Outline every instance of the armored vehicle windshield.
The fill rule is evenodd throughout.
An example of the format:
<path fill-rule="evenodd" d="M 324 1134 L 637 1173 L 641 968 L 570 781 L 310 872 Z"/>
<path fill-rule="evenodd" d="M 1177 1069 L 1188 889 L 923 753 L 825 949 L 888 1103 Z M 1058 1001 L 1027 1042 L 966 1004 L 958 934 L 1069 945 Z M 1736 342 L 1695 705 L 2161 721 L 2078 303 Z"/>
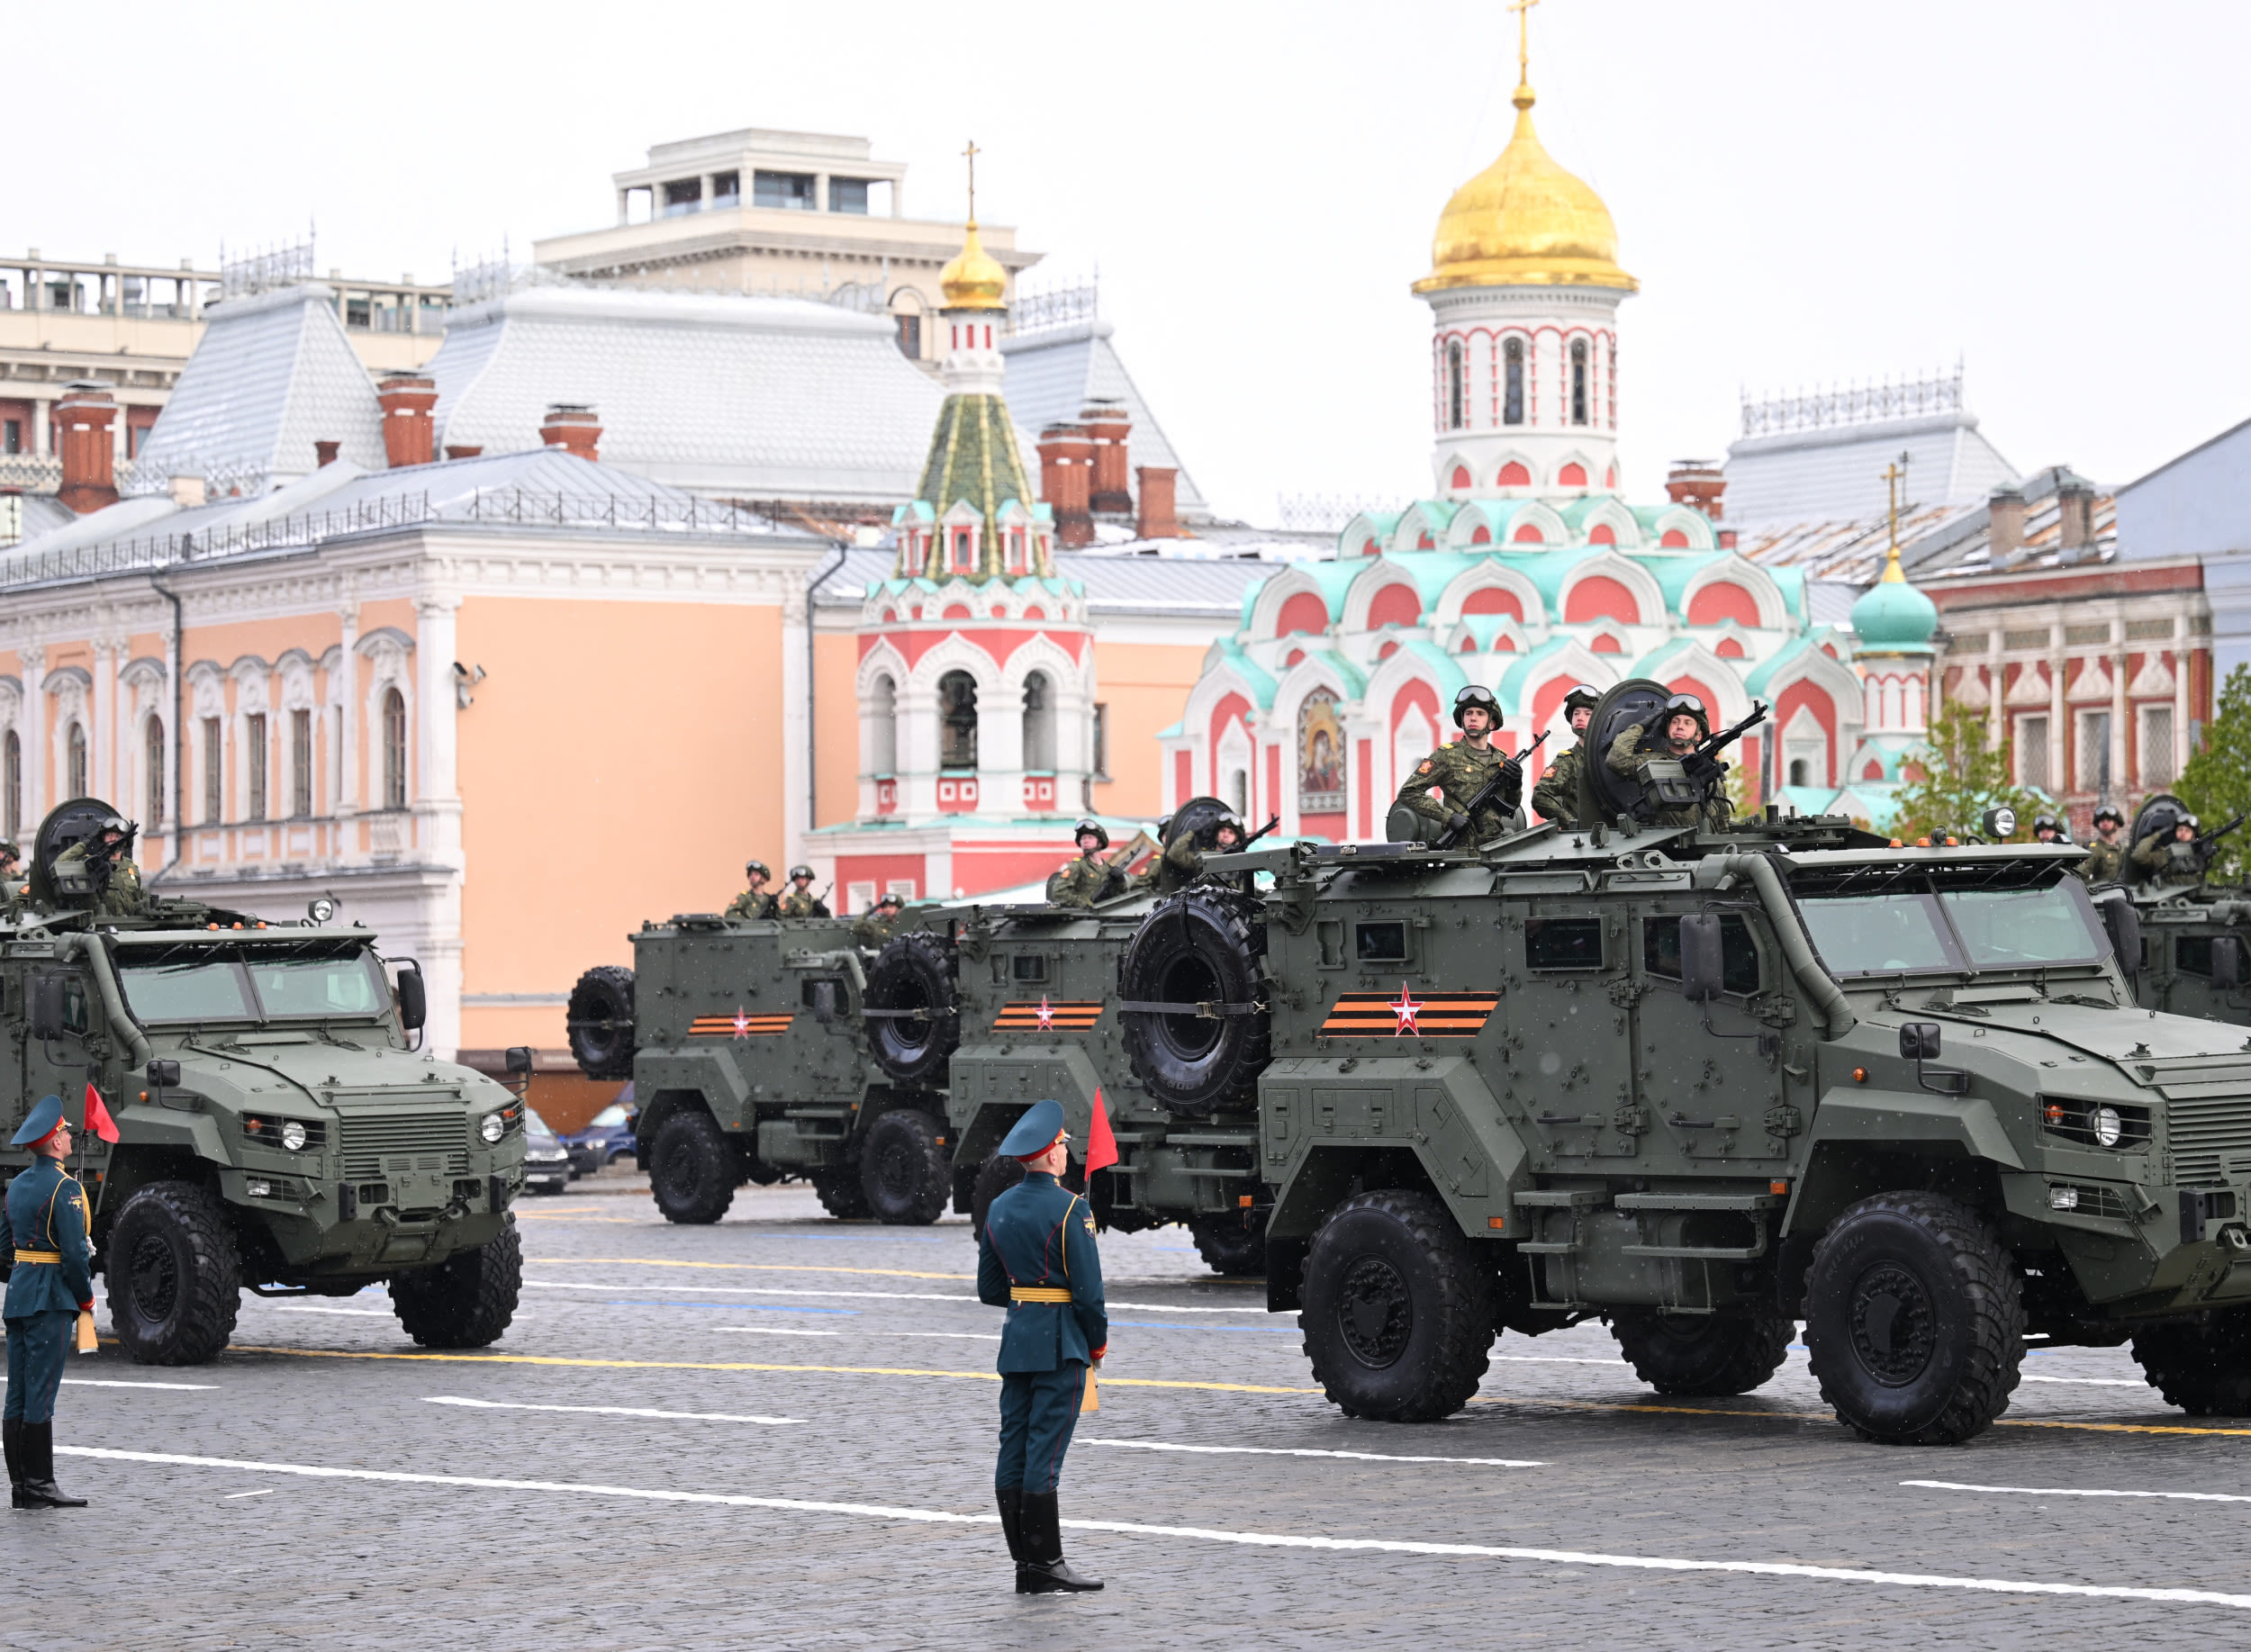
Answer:
<path fill-rule="evenodd" d="M 2111 945 L 2081 882 L 2068 877 L 2034 888 L 1973 887 L 1949 869 L 1948 875 L 1912 871 L 1893 874 L 1850 892 L 1800 894 L 1800 904 L 1809 935 L 1829 968 L 1840 977 L 1936 971 L 1956 973 L 2100 965 Z"/>
<path fill-rule="evenodd" d="M 255 946 L 191 940 L 156 946 L 125 946 L 118 953 L 119 982 L 131 1011 L 143 1023 L 266 1022 L 308 1019 L 366 1019 L 384 1014 L 389 1008 L 389 989 L 372 948 L 353 941 L 327 940 Z"/>

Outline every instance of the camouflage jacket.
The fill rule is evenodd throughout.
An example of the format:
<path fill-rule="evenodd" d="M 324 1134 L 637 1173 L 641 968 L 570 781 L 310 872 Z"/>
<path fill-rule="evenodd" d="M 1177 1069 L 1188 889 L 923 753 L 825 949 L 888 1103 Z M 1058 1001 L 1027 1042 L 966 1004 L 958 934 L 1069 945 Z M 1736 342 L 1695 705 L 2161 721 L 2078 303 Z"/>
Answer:
<path fill-rule="evenodd" d="M 137 864 L 128 857 L 116 860 L 104 886 L 95 898 L 94 909 L 98 916 L 134 916 L 142 911 L 147 902 Z M 71 845 L 57 857 L 57 865 L 85 863 L 89 858 L 86 842 Z"/>
<path fill-rule="evenodd" d="M 2079 876 L 2091 885 L 2120 882 L 2125 879 L 2128 847 L 2123 842 L 2106 842 L 2098 836 L 2089 846 L 2087 856 L 2076 870 Z"/>
<path fill-rule="evenodd" d="M 1584 754 L 1584 746 L 1574 746 L 1558 755 L 1532 792 L 1532 806 L 1545 819 L 1565 826 L 1578 824 L 1578 786 Z"/>
<path fill-rule="evenodd" d="M 1442 826 L 1489 781 L 1508 758 L 1488 745 L 1481 749 L 1460 738 L 1444 745 L 1420 763 L 1398 791 L 1395 803 Z M 1478 812 L 1470 836 L 1475 842 L 1485 842 L 1509 831 L 1514 813 L 1522 799 L 1521 776 L 1496 799 L 1488 800 Z M 1433 790 L 1443 790 L 1443 799 L 1430 795 Z"/>
<path fill-rule="evenodd" d="M 2204 855 L 2193 843 L 2183 844 L 2172 840 L 2170 832 L 2151 833 L 2134 846 L 2129 861 L 2142 882 L 2158 889 L 2190 888 L 2202 884 L 2205 867 Z"/>
<path fill-rule="evenodd" d="M 1203 856 L 1198 847 L 1193 832 L 1183 832 L 1170 840 L 1162 855 L 1151 869 L 1137 880 L 1139 887 L 1153 889 L 1161 896 L 1175 893 L 1204 879 Z"/>
<path fill-rule="evenodd" d="M 1088 907 L 1125 889 L 1124 874 L 1098 857 L 1081 854 L 1070 861 L 1048 878 L 1044 894 L 1048 905 L 1070 907 Z"/>
<path fill-rule="evenodd" d="M 1650 817 L 1650 825 L 1671 827 L 1695 827 L 1708 831 L 1723 831 L 1732 824 L 1731 809 L 1722 784 L 1716 780 L 1709 784 L 1702 806 L 1658 806 Z M 1667 754 L 1641 751 L 1644 729 L 1638 724 L 1627 727 L 1613 742 L 1604 760 L 1612 772 L 1629 778 L 1641 779 L 1645 765 Z"/>
<path fill-rule="evenodd" d="M 856 945 L 872 950 L 880 950 L 890 938 L 898 920 L 870 912 L 854 921 L 851 932 Z"/>
<path fill-rule="evenodd" d="M 779 898 L 775 904 L 774 916 L 783 918 L 828 917 L 832 915 L 824 901 L 809 893 L 792 889 Z"/>
<path fill-rule="evenodd" d="M 776 916 L 776 898 L 768 892 L 746 890 L 737 895 L 722 916 L 734 918 L 764 919 Z"/>

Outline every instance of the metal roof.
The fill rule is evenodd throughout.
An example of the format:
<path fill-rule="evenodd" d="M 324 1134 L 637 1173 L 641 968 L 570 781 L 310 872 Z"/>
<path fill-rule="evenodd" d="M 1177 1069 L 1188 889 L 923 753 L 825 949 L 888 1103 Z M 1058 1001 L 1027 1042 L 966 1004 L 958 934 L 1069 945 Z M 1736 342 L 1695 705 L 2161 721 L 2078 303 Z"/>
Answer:
<path fill-rule="evenodd" d="M 1178 559 L 1151 555 L 1099 555 L 1058 551 L 1053 558 L 1056 577 L 1083 585 L 1091 618 L 1137 616 L 1208 619 L 1232 626 L 1240 617 L 1243 591 L 1283 571 L 1289 564 L 1250 560 L 1215 561 Z M 844 566 L 822 585 L 815 601 L 822 609 L 859 609 L 869 587 L 893 577 L 895 553 L 888 547 L 863 547 L 848 551 Z"/>
<path fill-rule="evenodd" d="M 1000 346 L 1006 363 L 1003 390 L 1016 421 L 1034 436 L 1049 423 L 1078 421 L 1090 400 L 1120 402 L 1130 417 L 1129 465 L 1176 468 L 1176 510 L 1191 517 L 1205 515 L 1209 509 L 1126 370 L 1111 341 L 1112 324 L 1097 320 L 1005 339 Z"/>

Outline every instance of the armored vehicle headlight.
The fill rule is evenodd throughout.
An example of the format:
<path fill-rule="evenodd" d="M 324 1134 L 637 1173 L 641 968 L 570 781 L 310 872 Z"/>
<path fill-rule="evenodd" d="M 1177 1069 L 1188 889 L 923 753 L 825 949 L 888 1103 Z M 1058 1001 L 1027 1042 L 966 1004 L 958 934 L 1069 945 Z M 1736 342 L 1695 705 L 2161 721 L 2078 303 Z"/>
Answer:
<path fill-rule="evenodd" d="M 485 1116 L 480 1124 L 479 1133 L 483 1141 L 488 1143 L 497 1143 L 502 1137 L 505 1128 L 505 1120 L 502 1113 L 495 1112 Z"/>
<path fill-rule="evenodd" d="M 2089 1125 L 2095 1141 L 2099 1145 L 2108 1148 L 2117 1146 L 2122 1137 L 2122 1123 L 2120 1115 L 2115 1108 L 2105 1106 L 2093 1107 L 2089 1114 Z"/>
<path fill-rule="evenodd" d="M 246 1181 L 245 1191 L 247 1196 L 252 1197 L 266 1197 L 272 1196 L 272 1185 L 267 1180 L 253 1178 Z"/>
<path fill-rule="evenodd" d="M 304 1124 L 292 1120 L 283 1123 L 280 1132 L 281 1142 L 287 1151 L 295 1151 L 303 1150 L 307 1142 L 307 1133 Z"/>

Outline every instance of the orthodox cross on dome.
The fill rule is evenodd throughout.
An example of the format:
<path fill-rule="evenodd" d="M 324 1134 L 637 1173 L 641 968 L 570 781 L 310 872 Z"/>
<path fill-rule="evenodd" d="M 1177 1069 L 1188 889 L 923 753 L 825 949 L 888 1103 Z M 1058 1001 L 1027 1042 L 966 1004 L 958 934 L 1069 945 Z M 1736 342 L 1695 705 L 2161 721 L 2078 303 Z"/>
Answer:
<path fill-rule="evenodd" d="M 1886 582 L 1903 582 L 1904 577 L 1901 564 L 1898 537 L 1898 522 L 1901 495 L 1910 460 L 1910 454 L 1903 450 L 1897 461 L 1887 466 L 1883 475 L 1887 483 L 1889 530 L 1886 563 L 1882 580 Z"/>
<path fill-rule="evenodd" d="M 1541 0 L 1510 0 L 1504 9 L 1517 14 L 1519 21 L 1519 33 L 1520 86 L 1528 85 L 1528 19 L 1531 7 L 1539 4 Z"/>
<path fill-rule="evenodd" d="M 976 221 L 974 165 L 975 156 L 981 152 L 973 139 L 968 141 L 967 146 L 963 153 L 967 162 L 968 211 L 968 222 L 973 226 Z M 1530 0 L 1536 5 L 1538 0 Z"/>

